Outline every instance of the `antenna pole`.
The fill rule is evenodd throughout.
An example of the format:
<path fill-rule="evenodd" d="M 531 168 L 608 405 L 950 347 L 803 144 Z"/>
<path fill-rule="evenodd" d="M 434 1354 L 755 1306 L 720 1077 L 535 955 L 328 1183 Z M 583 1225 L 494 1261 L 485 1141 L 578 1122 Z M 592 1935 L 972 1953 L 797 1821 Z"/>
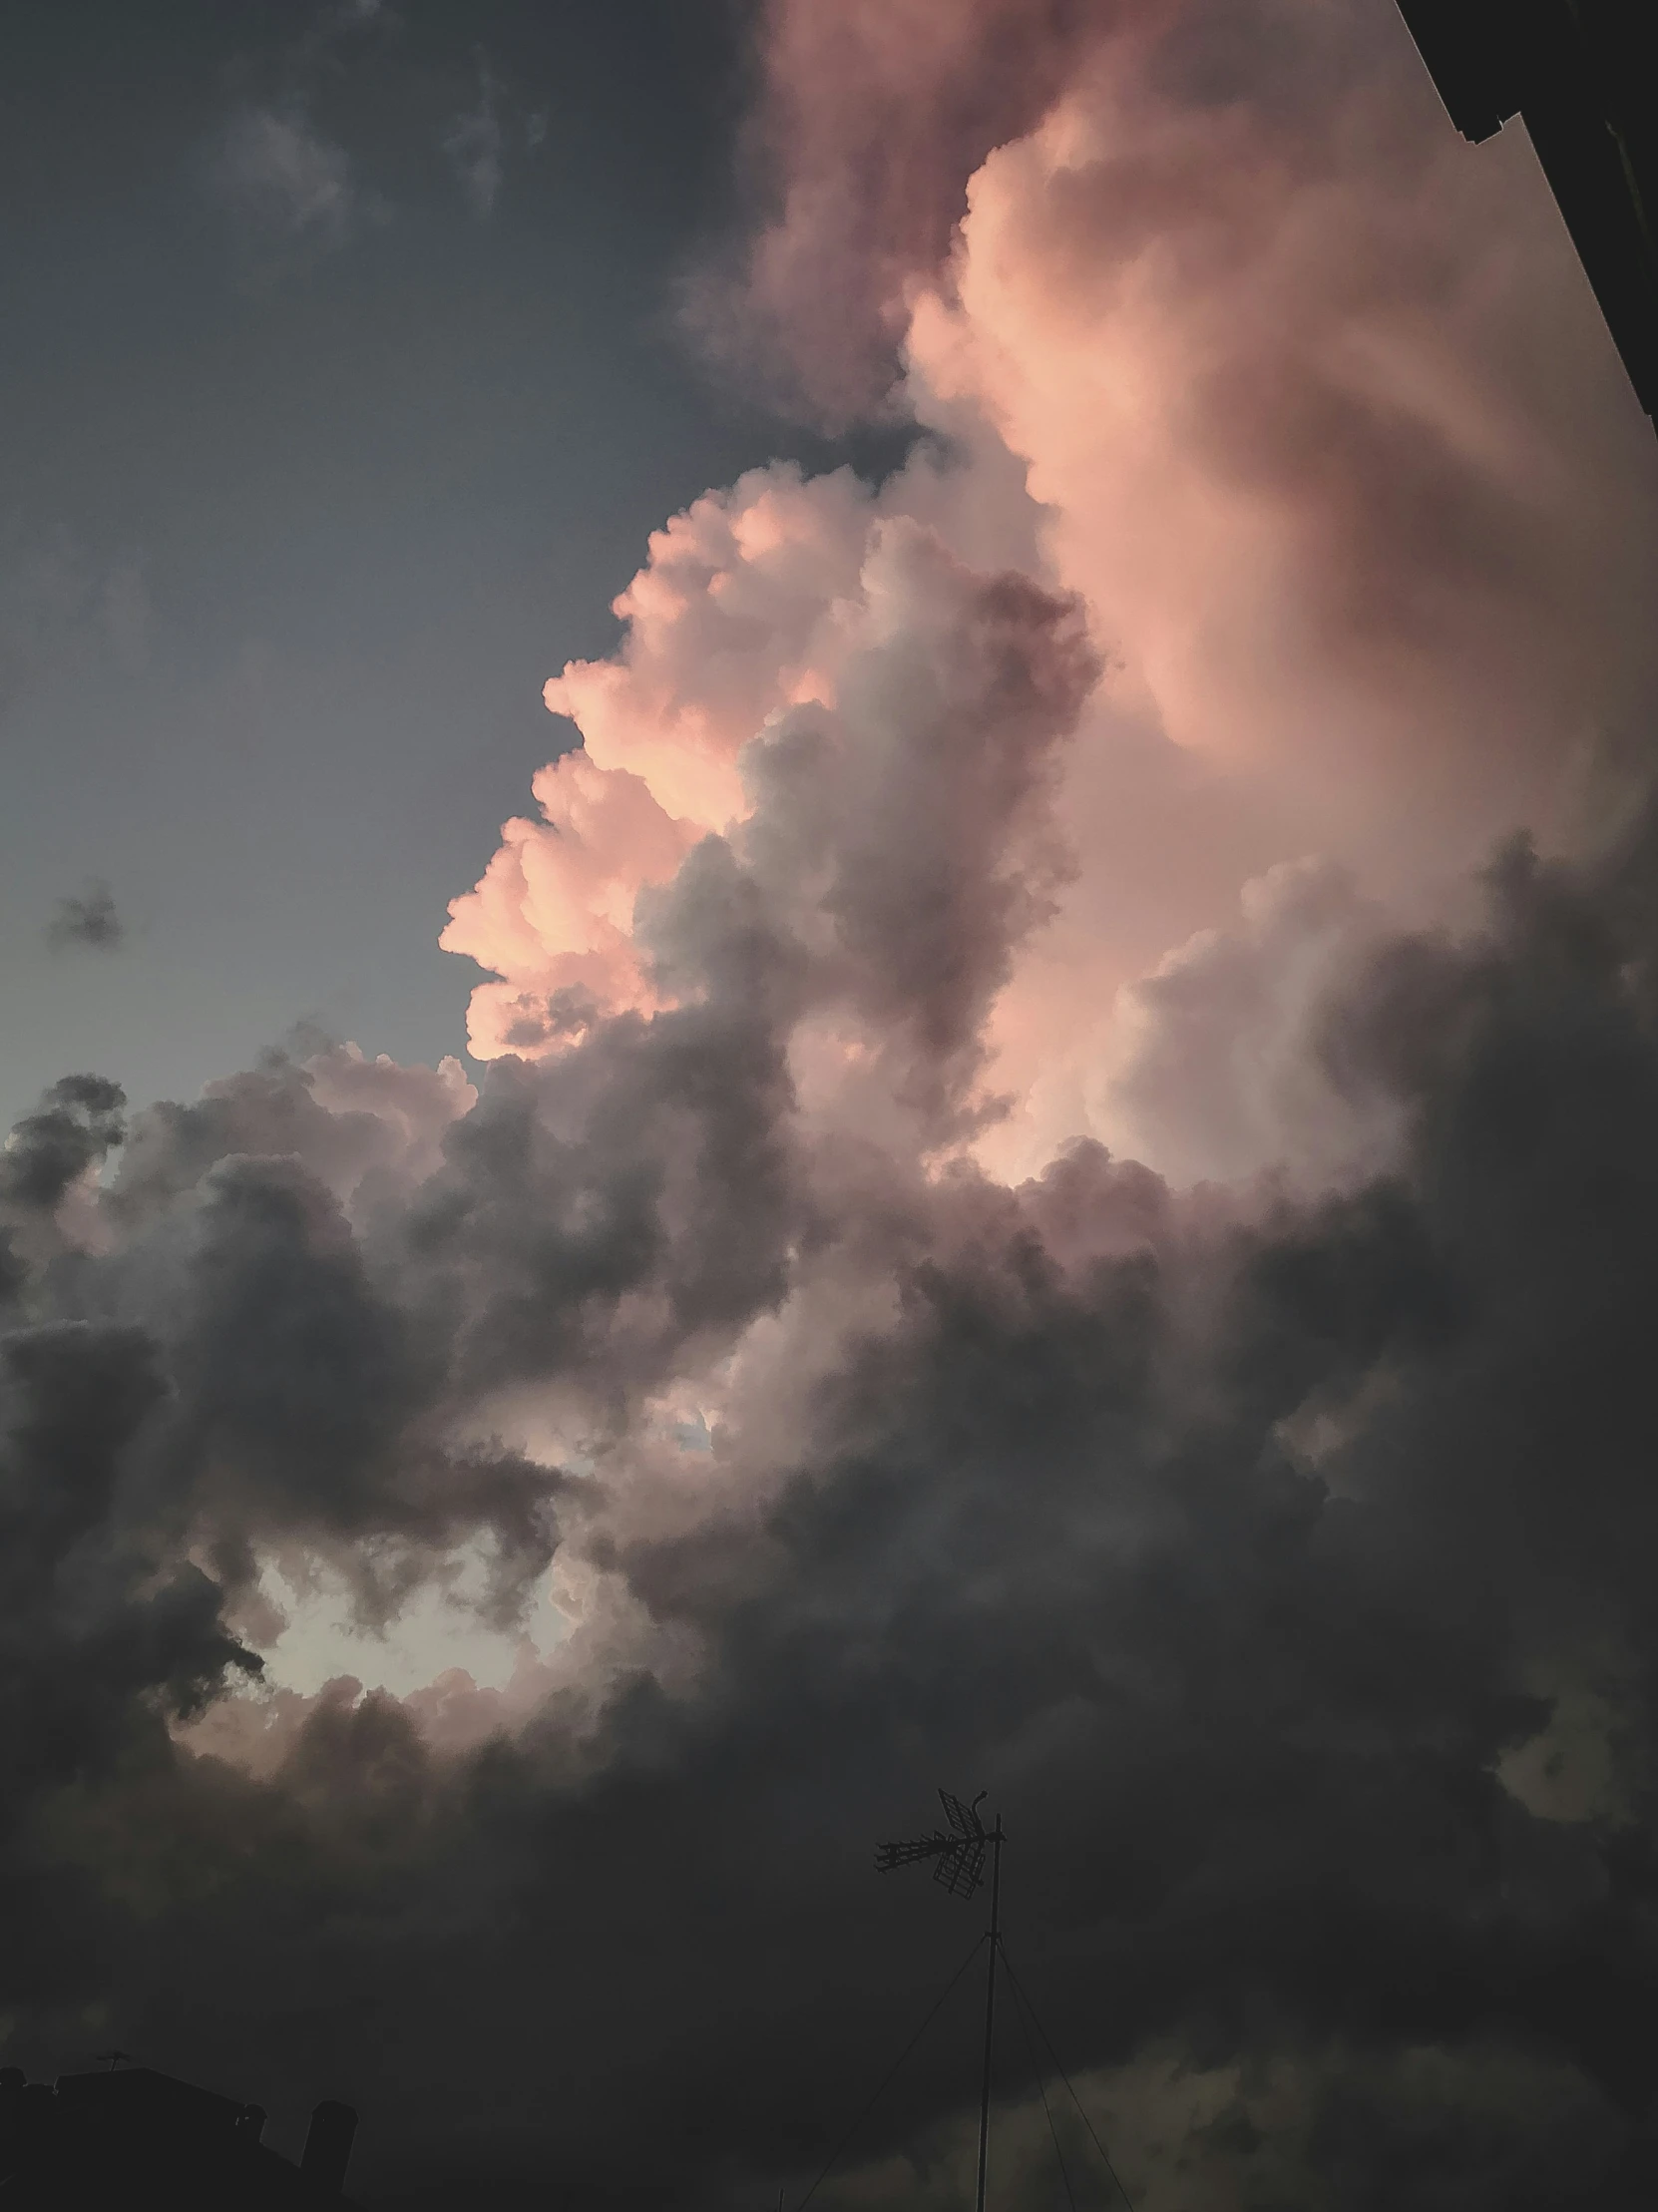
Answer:
<path fill-rule="evenodd" d="M 993 2064 L 993 2044 L 998 1954 L 1001 1946 L 1000 1911 L 1000 1886 L 1001 1854 L 1004 1836 L 1000 1812 L 989 1838 L 993 1851 L 991 1919 L 989 1934 L 987 1987 L 976 2202 L 976 2212 L 985 2212 Z"/>

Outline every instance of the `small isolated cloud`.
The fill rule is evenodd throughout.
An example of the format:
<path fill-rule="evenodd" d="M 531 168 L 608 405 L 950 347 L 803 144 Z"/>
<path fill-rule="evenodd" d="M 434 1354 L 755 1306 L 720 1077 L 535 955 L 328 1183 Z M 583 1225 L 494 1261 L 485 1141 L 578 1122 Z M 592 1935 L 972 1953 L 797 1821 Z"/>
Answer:
<path fill-rule="evenodd" d="M 55 949 L 85 948 L 112 953 L 124 944 L 127 932 L 108 884 L 96 882 L 88 886 L 83 895 L 60 898 L 47 931 L 48 940 Z"/>
<path fill-rule="evenodd" d="M 455 172 L 472 213 L 482 221 L 492 214 L 504 177 L 505 132 L 500 111 L 500 87 L 485 58 L 480 55 L 477 104 L 456 114 L 442 140 L 443 149 Z"/>
<path fill-rule="evenodd" d="M 378 204 L 364 200 L 345 149 L 321 137 L 301 113 L 258 109 L 237 115 L 225 134 L 218 167 L 220 185 L 241 216 L 269 237 L 331 249 L 345 245 L 365 218 L 375 216 Z"/>

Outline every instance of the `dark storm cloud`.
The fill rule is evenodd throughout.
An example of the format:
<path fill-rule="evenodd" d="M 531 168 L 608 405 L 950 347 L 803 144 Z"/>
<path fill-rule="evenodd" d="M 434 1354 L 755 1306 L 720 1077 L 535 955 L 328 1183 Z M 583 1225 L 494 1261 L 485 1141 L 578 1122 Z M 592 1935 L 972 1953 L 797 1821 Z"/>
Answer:
<path fill-rule="evenodd" d="M 1658 1307 L 1653 831 L 1591 869 L 1544 865 L 1517 848 L 1493 872 L 1490 921 L 1467 939 L 1414 937 L 1360 954 L 1307 1051 L 1354 1095 L 1384 1095 L 1408 1135 L 1397 1172 L 1344 1195 L 1263 1214 L 1200 1189 L 1186 1197 L 1085 1145 L 1016 1192 L 961 1171 L 829 1158 L 802 1141 L 780 1041 L 813 994 L 871 994 L 881 1022 L 947 1067 L 1024 925 L 1012 903 L 971 960 L 978 981 L 931 957 L 928 915 L 899 896 L 912 856 L 856 816 L 825 823 L 811 783 L 763 782 L 836 734 L 783 726 L 761 786 L 771 791 L 744 843 L 708 840 L 662 906 L 655 934 L 703 991 L 678 1012 L 594 1023 L 561 1061 L 501 1065 L 439 1169 L 355 1235 L 317 1173 L 342 1145 L 333 1117 L 281 1067 L 150 1124 L 119 1245 L 34 1294 L 107 1310 L 15 1338 L 9 1498 L 51 1568 L 58 1643 L 12 1645 L 15 1727 L 33 1726 L 38 1666 L 62 1667 L 75 1775 L 30 1751 L 36 1789 L 14 1869 L 36 1917 L 8 1998 L 28 2040 L 98 2004 L 124 2040 L 301 2102 L 321 2076 L 348 2081 L 371 2114 L 381 2178 L 554 2175 L 596 2199 L 693 2203 L 808 2167 L 870 2069 L 872 2027 L 917 2007 L 940 1951 L 966 1928 L 931 1896 L 874 1886 L 869 1839 L 926 1817 L 933 1778 L 991 1786 L 1017 1829 L 1017 1946 L 1072 2068 L 1125 2062 L 1148 2039 L 1279 2084 L 1274 2134 L 1240 2087 L 1225 2154 L 1294 2201 L 1374 2203 L 1375 2156 L 1399 2188 L 1430 2186 L 1467 2212 L 1623 2203 L 1641 2156 L 1658 1959 L 1651 1933 L 1649 1588 L 1658 1561 L 1647 1316 Z M 716 1347 L 811 1268 L 841 1268 L 862 1301 L 798 1419 L 714 1437 L 711 1473 L 741 1449 L 769 1470 L 762 1489 L 714 1490 L 692 1530 L 638 1514 L 599 1476 L 558 1498 L 565 1543 L 633 1609 L 579 1697 L 567 1691 L 513 1742 L 445 1758 L 392 1700 L 325 1698 L 266 1783 L 169 1748 L 147 1717 L 202 1697 L 239 1663 L 220 1595 L 244 1575 L 237 1545 L 350 1539 L 421 1571 L 468 1529 L 545 1559 L 545 1473 L 432 1440 L 481 1385 L 540 1377 L 609 1397 L 618 1437 L 690 1344 Z M 1543 1819 L 1497 1779 L 1573 1683 L 1610 1686 L 1619 1742 L 1616 1790 L 1585 1818 Z M 860 870 L 861 910 L 888 917 L 878 980 L 857 932 L 808 945 L 785 896 L 809 819 L 819 868 Z M 1041 702 L 1064 611 L 968 597 L 998 643 L 976 681 Z M 970 823 L 986 757 L 966 741 L 941 757 L 949 845 L 987 898 L 1007 864 Z M 960 2106 L 949 2053 L 924 2061 L 867 2143 L 943 2122 Z M 1010 714 L 1002 773 L 1063 721 L 1076 678 L 1056 673 L 1047 703 Z M 254 1119 L 319 1164 L 235 1154 Z M 100 1930 L 97 1952 L 49 1939 L 53 1913 Z M 1526 2175 L 1499 2146 L 1525 2103 Z"/>
<path fill-rule="evenodd" d="M 1048 772 L 1094 674 L 1075 604 L 1019 578 L 974 576 L 903 526 L 882 541 L 882 629 L 835 696 L 778 713 L 747 753 L 753 819 L 700 844 L 640 918 L 665 1010 L 606 1018 L 568 998 L 547 1010 L 565 1050 L 539 1067 L 504 1060 L 465 1111 L 459 1076 L 295 1053 L 140 1116 L 104 1189 L 91 1176 L 123 1136 L 121 1093 L 91 1076 L 57 1085 L 0 1157 L 7 1334 L 0 1343 L 0 2007 L 20 2056 L 43 2071 L 97 2037 L 280 2108 L 343 2090 L 363 2104 L 368 2187 L 564 2186 L 573 2202 L 762 2202 L 813 2165 L 974 1925 L 929 1890 L 869 1878 L 869 1841 L 929 1820 L 931 1782 L 990 1788 L 1009 1816 L 1013 1946 L 1072 2070 L 1168 2063 L 1228 2083 L 1214 2116 L 1144 2131 L 1134 2183 L 1223 2160 L 1235 2197 L 1306 2206 L 1622 2207 L 1650 2191 L 1658 1876 L 1652 1842 L 1658 1189 L 1653 825 L 1577 869 L 1512 848 L 1492 871 L 1486 924 L 1461 936 L 1335 935 L 1310 1002 L 1270 1040 L 1287 1096 L 1340 1097 L 1393 1146 L 1386 1172 L 1317 1198 L 1168 1185 L 1086 1143 L 1012 1191 L 951 1152 L 974 1124 L 986 1016 L 1059 875 Z M 898 88 L 823 72 L 824 114 L 798 109 L 805 215 L 775 296 L 811 304 L 824 405 L 873 388 L 902 277 L 936 259 L 978 153 L 1039 111 L 1093 17 L 1063 8 L 900 9 L 844 17 L 894 31 Z M 539 1709 L 510 1738 L 442 1754 L 393 1698 L 324 1692 L 257 1779 L 169 1731 L 256 1666 L 256 1579 L 266 1559 L 340 1573 L 370 1621 L 480 1551 L 490 1617 L 508 1625 L 557 1546 L 591 1598 Z M 355 168 L 294 109 L 268 106 L 242 153 L 266 228 L 328 246 L 359 219 Z M 1206 1015 L 1254 972 L 1217 950 L 1149 1000 L 1164 1027 L 1144 1092 L 1229 1075 Z M 969 2069 L 945 2043 L 928 2049 L 857 2147 L 873 2157 L 959 2124 Z M 805 1116 L 796 1047 L 811 1028 L 891 1111 Z M 1229 102 L 1240 55 L 1209 37 L 1170 58 L 1191 101 Z M 1229 384 L 1220 411 L 1281 459 L 1272 377 Z M 809 66 L 837 19 L 809 5 L 771 10 Z M 1329 919 L 1314 897 L 1275 916 L 1274 959 Z M 1559 1783 L 1597 1711 L 1600 1768 L 1571 1804 Z M 862 2201 L 913 2201 L 914 2176 L 894 2165 Z M 1102 189 L 1097 216 L 1131 233 L 1144 209 Z M 1005 2091 L 1030 2098 L 1030 2064 L 1005 2050 Z"/>
<path fill-rule="evenodd" d="M 64 1078 L 15 1128 L 0 1159 L 0 1223 L 11 1214 L 6 1283 L 14 1306 L 92 1328 L 123 1327 L 145 1344 L 166 1390 L 127 1454 L 127 1479 L 159 1541 L 207 1555 L 225 1592 L 245 1591 L 256 1572 L 252 1547 L 298 1545 L 340 1564 L 364 1617 L 381 1618 L 462 1540 L 482 1540 L 488 1551 L 484 1607 L 491 1617 L 511 1621 L 557 1541 L 552 1503 L 561 1479 L 478 1435 L 456 1436 L 448 1423 L 451 1347 L 376 1287 L 326 1173 L 363 1188 L 366 1155 L 396 1190 L 396 1128 L 367 1110 L 328 1112 L 292 1066 L 279 1060 L 191 1107 L 153 1109 L 137 1118 L 132 1147 L 104 1203 L 119 1242 L 98 1258 L 51 1228 L 64 1196 L 126 1139 L 123 1093 L 101 1077 Z M 263 1137 L 264 1156 L 248 1156 L 248 1138 Z"/>
<path fill-rule="evenodd" d="M 1162 2156 L 1224 2155 L 1254 2196 L 1348 2208 L 1429 2190 L 1463 2210 L 1629 2201 L 1648 2123 L 1653 1980 L 1650 1323 L 1658 1291 L 1650 837 L 1590 871 L 1504 860 L 1483 934 L 1329 949 L 1314 1032 L 1277 1037 L 1276 1057 L 1402 1138 L 1388 1174 L 1316 1202 L 1190 1192 L 1083 1145 L 1016 1192 L 943 1155 L 973 1124 L 985 1018 L 1059 875 L 1047 777 L 1094 672 L 1076 606 L 1022 579 L 969 576 L 919 531 L 891 531 L 880 570 L 886 625 L 835 697 L 781 712 L 747 755 L 754 819 L 700 845 L 640 920 L 668 1010 L 607 1019 L 564 1002 L 561 1056 L 494 1067 L 476 1107 L 448 1115 L 413 1072 L 281 1059 L 140 1118 L 106 1195 L 88 1177 L 122 1132 L 115 1089 L 72 1078 L 20 1125 L 2 1171 L 8 1221 L 2 1702 L 10 1777 L 0 2003 L 34 2064 L 99 2036 L 276 2105 L 343 2088 L 364 2105 L 370 2185 L 551 2178 L 596 2201 L 714 2202 L 808 2171 L 966 1926 L 930 1893 L 870 1882 L 869 1840 L 928 1818 L 931 1781 L 991 1786 L 1011 1818 L 1015 1944 L 1071 2068 L 1131 2065 L 1148 2044 L 1239 2079 L 1209 2133 Z M 986 3 L 942 40 L 926 99 L 823 72 L 826 112 L 791 110 L 806 190 L 775 294 L 805 329 L 820 408 L 876 391 L 903 277 L 936 261 L 979 154 L 1045 105 L 1086 22 Z M 557 1545 L 599 1593 L 540 1712 L 510 1740 L 440 1756 L 395 1700 L 323 1695 L 263 1780 L 179 1747 L 165 1729 L 251 1667 L 256 1577 L 267 1558 L 337 1571 L 370 1621 L 480 1550 L 491 1617 L 508 1624 Z M 221 173 L 261 235 L 332 249 L 366 218 L 357 165 L 299 103 L 244 110 Z M 1568 1820 L 1503 1785 L 1590 1692 L 1605 1706 L 1608 1778 Z M 895 1134 L 800 1115 L 793 1049 L 811 1023 L 894 1103 Z M 925 2055 L 860 2147 L 873 2155 L 958 2118 L 966 2070 L 945 2046 Z M 1219 955 L 1161 993 L 1167 1084 L 1197 1065 L 1174 1016 L 1238 990 Z M 1272 376 L 1216 391 L 1221 414 L 1288 467 Z M 663 1475 L 675 1384 L 731 1409 Z M 1143 246 L 1144 206 L 1103 178 L 1095 243 Z M 1227 102 L 1236 54 L 1178 55 L 1189 98 Z M 481 207 L 498 185 L 478 131 L 455 153 Z M 552 1433 L 533 1458 L 504 1441 L 523 1400 Z M 572 1402 L 585 1459 L 563 1472 L 556 1432 Z"/>
<path fill-rule="evenodd" d="M 187 1484 L 203 1531 L 232 1555 L 252 1539 L 308 1537 L 319 1549 L 350 1557 L 360 1596 L 369 1610 L 383 1611 L 401 1582 L 420 1578 L 419 1554 L 451 1547 L 461 1536 L 487 1531 L 496 1548 L 496 1602 L 509 1617 L 526 1580 L 547 1564 L 554 1543 L 550 1501 L 558 1479 L 492 1447 L 456 1447 L 443 1433 L 441 1347 L 422 1343 L 397 1308 L 376 1294 L 336 1200 L 293 1162 L 227 1158 L 198 1186 L 189 1217 L 130 1250 L 115 1287 L 117 1304 L 144 1311 L 165 1344 L 177 1399 L 153 1472 L 182 1507 Z M 342 1548 L 353 1540 L 369 1542 L 362 1557 Z"/>
<path fill-rule="evenodd" d="M 80 947 L 103 951 L 117 951 L 126 940 L 127 930 L 108 884 L 91 885 L 84 894 L 62 897 L 47 931 L 48 942 L 56 949 Z"/>
<path fill-rule="evenodd" d="M 118 1085 L 92 1074 L 63 1077 L 43 1097 L 36 1111 L 16 1123 L 0 1158 L 0 1202 L 37 1212 L 54 1209 L 72 1183 L 123 1141 L 125 1097 Z"/>
<path fill-rule="evenodd" d="M 218 1687 L 227 1664 L 256 1670 L 259 1663 L 227 1634 L 218 1616 L 218 1591 L 204 1573 L 150 1542 L 122 1489 L 128 1453 L 168 1390 L 149 1342 L 136 1330 L 57 1322 L 6 1337 L 0 1401 L 4 1482 L 4 1761 L 14 1809 L 44 1775 L 64 1780 L 109 1761 L 146 1709 L 190 1712 Z"/>

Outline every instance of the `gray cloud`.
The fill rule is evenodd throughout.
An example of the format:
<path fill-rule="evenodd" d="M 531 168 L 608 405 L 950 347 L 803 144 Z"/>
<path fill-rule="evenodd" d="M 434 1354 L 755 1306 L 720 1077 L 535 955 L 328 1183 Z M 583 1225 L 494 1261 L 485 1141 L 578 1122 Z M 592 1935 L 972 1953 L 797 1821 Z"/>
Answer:
<path fill-rule="evenodd" d="M 91 885 L 83 894 L 62 897 L 47 930 L 48 941 L 57 949 L 82 947 L 102 951 L 117 951 L 126 940 L 126 929 L 109 886 L 101 882 Z"/>
<path fill-rule="evenodd" d="M 808 2174 L 872 2072 L 872 2041 L 920 2010 L 972 1925 L 932 1894 L 868 1876 L 869 1841 L 925 1817 L 932 1781 L 990 1788 L 1009 1816 L 1012 1943 L 1066 2060 L 1129 2110 L 1124 2169 L 1149 2205 L 1249 2199 L 1354 2211 L 1404 2197 L 1471 2212 L 1643 2202 L 1654 2165 L 1654 1446 L 1649 1317 L 1658 1306 L 1658 827 L 1647 817 L 1591 862 L 1505 850 L 1465 931 L 1393 935 L 1320 876 L 1159 981 L 1137 1099 L 1197 1151 L 1217 1130 L 1191 1086 L 1258 1084 L 1248 1157 L 1340 1097 L 1386 1127 L 1385 1171 L 1352 1146 L 1338 1190 L 1177 1187 L 1088 1143 L 1012 1189 L 971 1164 L 986 1017 L 1063 867 L 1050 773 L 1095 671 L 1075 605 L 1023 578 L 976 575 L 902 529 L 884 545 L 882 628 L 829 706 L 795 705 L 750 745 L 751 820 L 698 846 L 639 916 L 664 1011 L 606 1018 L 566 997 L 542 1010 L 557 1057 L 495 1064 L 473 1105 L 454 1075 L 298 1051 L 134 1117 L 100 1078 L 55 1086 L 1 1159 L 0 1579 L 0 2008 L 19 2058 L 44 2070 L 96 2036 L 280 2107 L 343 2088 L 363 2105 L 366 2184 L 471 2206 L 554 2181 L 575 2205 L 761 2202 Z M 485 1612 L 507 1625 L 555 1556 L 586 1595 L 533 1713 L 492 1740 L 438 1749 L 419 1702 L 324 1692 L 249 1773 L 175 1731 L 256 1669 L 260 1561 L 338 1572 L 371 1623 L 472 1549 L 486 1556 Z M 874 2118 L 846 2205 L 942 2196 L 970 2069 L 941 2041 Z M 932 250 L 962 161 L 1040 96 L 1006 43 L 1010 108 L 985 122 L 947 85 L 950 161 L 908 172 L 889 107 L 878 203 L 920 194 L 916 252 Z M 1003 2050 L 1004 2136 L 1026 2189 L 1047 2186 L 1025 2138 L 1033 2068 Z M 1548 1766 L 1598 1712 L 1602 1787 L 1550 1793 Z M 1203 38 L 1169 60 L 1224 107 L 1239 56 Z M 853 1109 L 806 1110 L 804 1046 L 838 1058 Z"/>
<path fill-rule="evenodd" d="M 1263 1171 L 1287 1178 L 1299 1189 L 1319 1189 L 1374 1173 L 1388 1160 L 1396 1140 L 1391 1098 L 1306 1048 L 1327 993 L 1344 994 L 1356 966 L 1389 933 L 1382 908 L 1363 897 L 1347 872 L 1328 862 L 1287 863 L 1245 886 L 1239 923 L 1231 929 L 1204 931 L 1165 957 L 1153 974 L 1131 989 L 1120 1011 L 1121 1055 L 1106 1084 L 1113 1123 L 1127 1128 L 1137 1150 L 1177 1180 L 1244 1180 Z"/>
<path fill-rule="evenodd" d="M 31 1209 L 50 1211 L 60 1202 L 71 1183 L 123 1141 L 125 1098 L 120 1086 L 92 1074 L 63 1078 L 45 1093 L 36 1111 L 14 1125 L 0 1159 L 0 1199 Z"/>
<path fill-rule="evenodd" d="M 542 1068 L 501 1064 L 428 1177 L 349 1222 L 306 1158 L 355 1188 L 364 1129 L 287 1064 L 140 1124 L 108 1208 L 117 1246 L 37 1277 L 10 1434 L 82 1516 L 52 1541 L 116 1624 L 75 1644 L 73 1700 L 27 1808 L 56 1870 L 6 1993 L 26 2049 L 94 2004 L 148 2051 L 302 2102 L 320 2074 L 355 2087 L 383 2184 L 557 2174 L 578 2197 L 719 2202 L 807 2168 L 868 2066 L 870 2021 L 911 2009 L 961 1923 L 865 1873 L 869 1837 L 918 1816 L 933 1777 L 992 1787 L 1017 1830 L 1016 1944 L 1070 2066 L 1131 2070 L 1148 2049 L 1244 2074 L 1219 2126 L 1238 2169 L 1340 2206 L 1374 2203 L 1374 2164 L 1460 2207 L 1622 2203 L 1646 2153 L 1653 1639 L 1647 1318 L 1658 1295 L 1651 826 L 1592 867 L 1503 859 L 1478 932 L 1356 944 L 1303 1049 L 1391 1098 L 1402 1137 L 1396 1171 L 1344 1195 L 1252 1208 L 1081 1147 L 1019 1191 L 814 1136 L 798 1121 L 781 1043 L 816 995 L 854 999 L 913 1056 L 949 1070 L 1023 917 L 990 898 L 1002 937 L 941 966 L 927 864 L 856 813 L 827 822 L 805 764 L 835 733 L 809 719 L 770 740 L 753 831 L 695 854 L 651 926 L 701 991 L 677 1013 L 601 1021 Z M 471 1754 L 437 1754 L 393 1700 L 321 1699 L 264 1782 L 175 1749 L 145 1715 L 196 1703 L 238 1658 L 225 1611 L 260 1543 L 362 1558 L 365 1605 L 388 1603 L 470 1530 L 531 1566 L 547 1558 L 554 1502 L 564 1545 L 622 1608 L 531 1727 Z M 1010 850 L 967 824 L 1012 819 L 1004 779 L 1067 710 L 1062 606 L 967 586 L 962 604 L 1011 720 L 937 757 L 950 848 L 987 896 Z M 764 1311 L 825 1315 L 832 1285 L 852 1298 L 797 1392 L 784 1369 L 712 1434 L 701 1506 L 688 1522 L 621 1475 L 653 1392 Z M 456 1410 L 531 1377 L 608 1406 L 614 1456 L 573 1484 L 497 1450 L 472 1463 L 444 1435 Z M 1529 1810 L 1497 1778 L 1568 1682 L 1598 1683 L 1618 1712 L 1616 1802 L 1565 1821 Z M 826 882 L 852 868 L 889 953 L 877 980 L 857 927 L 808 945 L 785 892 L 808 854 Z M 951 2123 L 963 2078 L 942 2050 L 897 2091 L 865 2154 Z M 973 730 L 973 660 L 947 629 L 936 666 L 959 673 L 948 727 Z M 910 664 L 903 689 L 925 742 L 928 688 Z M 1523 2121 L 1528 2199 L 1503 2145 Z"/>

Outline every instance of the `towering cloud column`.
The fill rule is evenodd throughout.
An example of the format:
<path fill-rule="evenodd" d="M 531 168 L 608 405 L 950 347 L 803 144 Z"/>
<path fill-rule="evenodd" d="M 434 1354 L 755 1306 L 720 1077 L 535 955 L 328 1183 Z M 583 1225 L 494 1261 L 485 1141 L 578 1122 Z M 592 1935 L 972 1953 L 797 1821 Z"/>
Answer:
<path fill-rule="evenodd" d="M 614 662 L 570 667 L 547 690 L 585 742 L 537 781 L 545 821 L 515 824 L 479 890 L 457 904 L 445 942 L 499 975 L 474 1000 L 475 1050 L 554 1050 L 584 1008 L 663 1003 L 631 931 L 638 890 L 664 883 L 697 835 L 745 818 L 741 752 L 803 700 L 830 706 L 870 624 L 866 560 L 882 523 L 921 519 L 966 561 L 1079 595 L 1106 672 L 1070 749 L 1058 802 L 1070 880 L 1047 876 L 1048 927 L 1024 946 L 991 1023 L 1010 1118 L 982 1155 L 1010 1173 L 1037 1163 L 1070 1133 L 1149 1136 L 1109 1096 L 1129 1045 L 1114 1003 L 1199 931 L 1232 926 L 1243 885 L 1275 868 L 1314 862 L 1355 869 L 1366 896 L 1405 916 L 1445 909 L 1451 880 L 1518 824 L 1568 842 L 1582 827 L 1585 764 L 1648 714 L 1658 689 L 1649 606 L 1658 581 L 1650 450 L 1545 190 L 1517 140 L 1474 155 L 1449 135 L 1403 26 L 1391 14 L 1284 0 L 1242 17 L 1230 0 L 1103 11 L 989 0 L 954 11 L 776 5 L 768 11 L 761 130 L 777 204 L 739 264 L 696 294 L 702 314 L 821 413 L 906 412 L 937 438 L 879 490 L 772 469 L 698 502 L 653 539 L 648 563 L 617 605 L 628 632 Z"/>

